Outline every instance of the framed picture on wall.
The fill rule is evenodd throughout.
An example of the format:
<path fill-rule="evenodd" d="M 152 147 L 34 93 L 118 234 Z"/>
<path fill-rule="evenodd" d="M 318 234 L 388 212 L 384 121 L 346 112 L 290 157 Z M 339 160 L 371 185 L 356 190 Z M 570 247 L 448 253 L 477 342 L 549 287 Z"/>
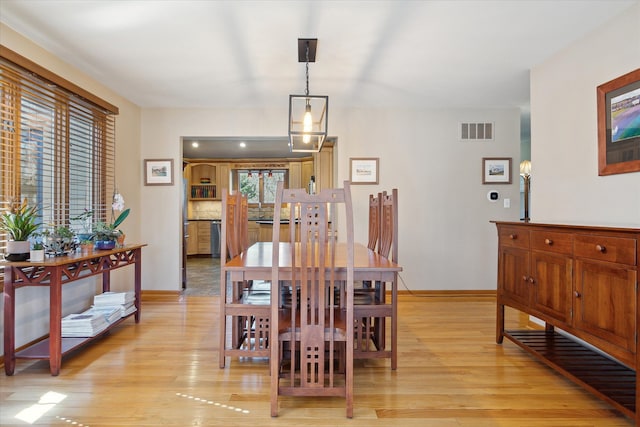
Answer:
<path fill-rule="evenodd" d="M 379 180 L 379 158 L 350 158 L 350 178 L 351 184 L 378 184 Z"/>
<path fill-rule="evenodd" d="M 512 166 L 512 158 L 482 158 L 482 184 L 511 184 Z"/>
<path fill-rule="evenodd" d="M 598 158 L 599 176 L 640 171 L 640 68 L 597 87 Z"/>
<path fill-rule="evenodd" d="M 173 185 L 173 159 L 144 159 L 144 173 L 145 185 Z"/>

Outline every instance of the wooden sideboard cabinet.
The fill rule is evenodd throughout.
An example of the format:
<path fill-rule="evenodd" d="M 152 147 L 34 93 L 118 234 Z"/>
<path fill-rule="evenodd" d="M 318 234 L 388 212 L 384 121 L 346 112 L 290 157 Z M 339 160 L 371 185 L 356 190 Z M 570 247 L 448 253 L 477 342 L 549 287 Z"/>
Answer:
<path fill-rule="evenodd" d="M 639 317 L 638 308 L 638 246 L 640 239 L 640 229 L 509 222 L 495 222 L 498 233 L 498 265 L 496 342 L 501 343 L 507 338 L 564 375 L 611 404 L 638 422 L 637 411 L 640 396 L 636 383 L 636 369 L 639 364 L 637 334 Z M 506 330 L 504 323 L 504 307 L 511 307 L 540 319 L 546 324 L 544 330 Z"/>

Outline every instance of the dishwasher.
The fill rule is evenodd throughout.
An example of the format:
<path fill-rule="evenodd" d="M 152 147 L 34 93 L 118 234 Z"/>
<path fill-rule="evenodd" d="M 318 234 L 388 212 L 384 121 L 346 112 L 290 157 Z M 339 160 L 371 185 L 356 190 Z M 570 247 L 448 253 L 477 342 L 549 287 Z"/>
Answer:
<path fill-rule="evenodd" d="M 221 239 L 220 235 L 221 231 L 221 220 L 211 220 L 211 257 L 216 258 L 220 258 L 220 253 Z"/>

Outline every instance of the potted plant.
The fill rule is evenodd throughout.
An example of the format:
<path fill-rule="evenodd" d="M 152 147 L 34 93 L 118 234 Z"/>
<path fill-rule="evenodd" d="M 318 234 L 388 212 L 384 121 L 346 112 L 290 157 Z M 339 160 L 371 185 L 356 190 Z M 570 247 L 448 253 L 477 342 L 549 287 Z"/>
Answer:
<path fill-rule="evenodd" d="M 26 197 L 22 202 L 18 201 L 12 201 L 9 205 L 9 209 L 0 214 L 0 229 L 8 234 L 9 240 L 7 243 L 7 255 L 4 257 L 9 261 L 23 261 L 29 259 L 30 245 L 28 238 L 40 227 L 36 222 L 39 212 L 37 206 L 29 206 Z"/>
<path fill-rule="evenodd" d="M 42 233 L 44 237 L 44 246 L 47 253 L 56 256 L 63 256 L 75 250 L 76 244 L 74 240 L 75 234 L 68 226 L 54 226 L 50 229 L 46 230 Z"/>
<path fill-rule="evenodd" d="M 77 233 L 77 237 L 80 244 L 86 240 L 91 240 L 92 230 L 91 232 L 92 224 L 93 211 L 89 210 L 85 208 L 82 213 L 74 217 L 70 218 L 71 221 L 79 225 Z"/>
<path fill-rule="evenodd" d="M 118 237 L 124 234 L 116 228 L 128 217 L 130 210 L 129 208 L 120 213 L 120 214 L 113 223 L 98 222 L 94 225 L 93 232 L 93 238 L 95 245 L 95 249 L 111 249 L 115 248 Z"/>
<path fill-rule="evenodd" d="M 32 248 L 30 252 L 30 254 L 29 261 L 34 262 L 40 262 L 44 261 L 44 256 L 45 254 L 43 242 L 37 241 L 32 244 Z"/>

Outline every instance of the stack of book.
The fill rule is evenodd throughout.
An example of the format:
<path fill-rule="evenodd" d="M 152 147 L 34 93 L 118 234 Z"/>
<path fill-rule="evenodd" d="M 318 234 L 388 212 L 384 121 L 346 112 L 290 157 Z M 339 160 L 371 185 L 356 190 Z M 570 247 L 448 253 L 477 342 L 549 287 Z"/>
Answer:
<path fill-rule="evenodd" d="M 109 325 L 103 313 L 91 312 L 91 309 L 79 314 L 70 314 L 62 319 L 62 329 L 61 333 L 62 337 L 93 337 L 106 329 Z"/>
<path fill-rule="evenodd" d="M 120 317 L 125 317 L 136 311 L 135 302 L 135 296 L 134 292 L 106 292 L 94 296 L 94 303 L 93 308 L 105 310 L 112 309 L 117 309 Z"/>

